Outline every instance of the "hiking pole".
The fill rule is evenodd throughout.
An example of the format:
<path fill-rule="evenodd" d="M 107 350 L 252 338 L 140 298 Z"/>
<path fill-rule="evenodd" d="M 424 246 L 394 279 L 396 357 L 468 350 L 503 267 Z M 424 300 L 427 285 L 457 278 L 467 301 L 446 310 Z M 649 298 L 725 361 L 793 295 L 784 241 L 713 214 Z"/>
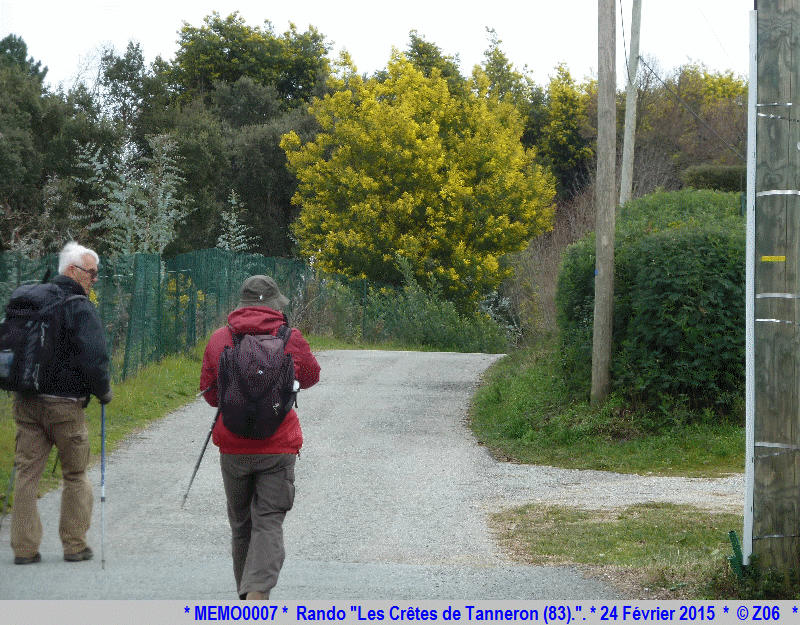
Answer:
<path fill-rule="evenodd" d="M 183 497 L 183 500 L 181 504 L 182 509 L 187 498 L 192 484 L 201 463 L 202 458 L 204 454 L 209 441 L 212 435 L 213 430 L 220 413 L 220 409 L 218 409 L 210 427 L 200 454 L 195 466 L 186 492 Z"/>
<path fill-rule="evenodd" d="M 8 502 L 10 498 L 13 491 L 15 481 L 16 465 L 15 461 L 12 466 L 12 470 L 9 478 L 8 487 L 5 496 L 3 504 L 2 515 L 0 515 L 0 527 L 2 527 L 2 523 L 5 518 L 7 510 Z"/>
<path fill-rule="evenodd" d="M 105 507 L 105 452 L 106 445 L 105 418 L 105 404 L 101 404 L 101 568 L 104 569 L 105 561 L 104 553 L 105 537 L 105 517 L 104 513 Z"/>
<path fill-rule="evenodd" d="M 9 500 L 13 492 L 15 481 L 16 463 L 17 442 L 15 438 L 14 460 L 12 466 L 12 470 L 9 479 L 8 485 L 3 504 L 2 514 L 0 517 L 0 528 L 6 515 Z"/>

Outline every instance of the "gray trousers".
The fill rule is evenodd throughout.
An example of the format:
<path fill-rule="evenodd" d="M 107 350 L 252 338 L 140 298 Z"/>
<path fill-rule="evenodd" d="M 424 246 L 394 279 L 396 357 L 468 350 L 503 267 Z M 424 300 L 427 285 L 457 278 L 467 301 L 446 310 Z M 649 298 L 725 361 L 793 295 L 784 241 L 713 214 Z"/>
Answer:
<path fill-rule="evenodd" d="M 268 595 L 277 582 L 285 557 L 282 525 L 286 514 L 293 506 L 295 493 L 294 470 L 297 456 L 293 454 L 250 455 L 246 454 L 221 454 L 221 469 L 227 501 L 228 516 L 232 534 L 232 552 L 234 576 L 240 598 L 244 598 L 248 592 L 259 592 Z"/>

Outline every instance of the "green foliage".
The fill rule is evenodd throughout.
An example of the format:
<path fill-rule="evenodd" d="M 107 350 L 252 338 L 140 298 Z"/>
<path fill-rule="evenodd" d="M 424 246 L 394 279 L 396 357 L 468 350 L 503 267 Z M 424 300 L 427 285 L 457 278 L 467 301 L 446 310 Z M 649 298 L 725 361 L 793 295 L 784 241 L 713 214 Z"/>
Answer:
<path fill-rule="evenodd" d="M 586 136 L 587 117 L 586 98 L 572 77 L 566 65 L 562 63 L 557 66 L 555 76 L 551 77 L 547 92 L 548 110 L 547 122 L 542 129 L 542 136 L 539 154 L 543 162 L 549 167 L 556 179 L 559 194 L 569 196 L 578 191 L 582 186 L 589 162 L 594 153 L 590 143 Z"/>
<path fill-rule="evenodd" d="M 704 597 L 712 599 L 736 599 L 748 601 L 781 600 L 795 600 L 800 599 L 800 574 L 795 570 L 764 569 L 760 564 L 757 556 L 751 555 L 750 564 L 743 568 L 743 574 L 740 578 L 729 565 L 717 571 L 702 585 Z M 768 610 L 769 616 L 771 620 L 775 613 Z"/>
<path fill-rule="evenodd" d="M 713 477 L 742 471 L 745 447 L 742 429 L 736 425 L 716 423 L 712 418 L 696 425 L 673 423 L 671 428 L 659 428 L 661 416 L 657 411 L 640 406 L 633 408 L 620 396 L 614 395 L 599 409 L 592 408 L 587 400 L 578 399 L 570 389 L 569 375 L 561 368 L 561 353 L 557 353 L 556 346 L 549 343 L 535 348 L 522 348 L 514 350 L 490 368 L 472 401 L 471 426 L 479 440 L 499 458 L 540 465 L 630 473 Z"/>
<path fill-rule="evenodd" d="M 711 71 L 701 63 L 692 62 L 676 68 L 662 77 L 655 75 L 645 66 L 640 76 L 638 118 L 636 138 L 636 186 L 643 195 L 657 188 L 678 189 L 682 187 L 682 174 L 687 168 L 703 165 L 721 165 L 740 166 L 744 159 L 747 136 L 746 96 L 747 92 L 747 79 L 728 72 Z M 719 188 L 727 191 L 740 190 L 739 186 Z"/>
<path fill-rule="evenodd" d="M 232 184 L 247 207 L 244 219 L 251 226 L 257 241 L 257 249 L 271 256 L 297 256 L 289 226 L 297 219 L 300 209 L 291 202 L 297 188 L 296 178 L 287 167 L 287 156 L 280 144 L 283 135 L 292 131 L 303 140 L 312 140 L 317 127 L 315 119 L 302 110 L 293 110 L 263 124 L 239 128 L 230 138 L 230 156 Z"/>
<path fill-rule="evenodd" d="M 428 78 L 432 77 L 434 69 L 438 71 L 440 76 L 446 80 L 451 94 L 458 97 L 465 97 L 469 90 L 469 85 L 466 79 L 460 73 L 458 56 L 454 57 L 444 54 L 436 44 L 426 41 L 424 37 L 420 37 L 416 30 L 412 30 L 409 35 L 410 39 L 406 54 L 409 61 Z"/>
<path fill-rule="evenodd" d="M 365 345 L 383 344 L 443 351 L 480 352 L 496 353 L 505 351 L 509 342 L 509 334 L 484 313 L 462 314 L 452 303 L 443 298 L 439 289 L 425 290 L 417 282 L 407 261 L 399 259 L 405 282 L 402 288 L 367 283 L 365 280 L 353 280 L 343 276 L 319 274 L 313 279 L 304 280 L 300 294 L 293 299 L 294 308 L 293 321 L 306 332 Z"/>
<path fill-rule="evenodd" d="M 149 143 L 153 156 L 139 158 L 129 149 L 122 152 L 120 164 L 116 165 L 100 153 L 100 148 L 80 147 L 81 166 L 86 171 L 85 178 L 76 178 L 77 182 L 87 181 L 96 191 L 97 197 L 86 206 L 82 219 L 88 221 L 87 228 L 91 230 L 101 230 L 109 236 L 105 247 L 112 256 L 121 256 L 137 253 L 162 253 L 167 245 L 175 237 L 175 225 L 186 216 L 183 199 L 177 193 L 182 181 L 174 154 L 175 143 L 168 135 L 150 137 Z"/>
<path fill-rule="evenodd" d="M 28 50 L 27 45 L 23 39 L 13 34 L 10 34 L 0 41 L 0 65 L 15 66 L 28 76 L 35 79 L 40 84 L 42 84 L 48 71 L 48 67 L 42 67 L 42 62 L 27 56 Z"/>
<path fill-rule="evenodd" d="M 68 93 L 50 93 L 42 83 L 44 72 L 40 63 L 28 58 L 24 42 L 13 35 L 0 42 L 0 134 L 0 205 L 4 211 L 0 234 L 3 247 L 38 254 L 56 249 L 65 242 L 67 219 L 73 197 L 70 181 L 76 170 L 76 142 L 96 141 L 108 144 L 116 139 L 113 131 L 100 120 L 99 107 L 85 88 L 78 88 Z"/>
<path fill-rule="evenodd" d="M 466 314 L 460 313 L 454 304 L 444 298 L 438 285 L 431 290 L 424 290 L 415 279 L 410 264 L 402 258 L 399 263 L 404 276 L 404 285 L 401 291 L 385 290 L 373 290 L 367 304 L 372 318 L 377 321 L 382 330 L 375 338 L 380 341 L 393 339 L 409 345 L 420 345 L 424 347 L 445 351 L 501 353 L 507 349 L 507 338 L 499 327 L 488 315 L 480 313 Z"/>
<path fill-rule="evenodd" d="M 139 114 L 145 94 L 145 82 L 147 78 L 143 52 L 139 43 L 131 41 L 128 45 L 124 56 L 119 58 L 113 50 L 108 49 L 102 54 L 100 84 L 103 88 L 103 100 L 106 107 L 116 121 L 122 128 L 124 132 L 129 132 L 134 125 Z"/>
<path fill-rule="evenodd" d="M 440 285 L 444 296 L 466 311 L 511 273 L 500 261 L 505 254 L 521 249 L 531 236 L 550 228 L 553 192 L 551 178 L 536 166 L 519 141 L 523 125 L 516 110 L 487 95 L 488 81 L 482 78 L 466 101 L 452 96 L 447 83 L 435 68 L 429 79 L 403 56 L 396 53 L 389 64 L 386 78 L 364 80 L 352 74 L 331 83 L 335 93 L 315 101 L 310 108 L 322 129 L 313 142 L 304 142 L 293 132 L 284 137 L 282 144 L 300 184 L 294 201 L 303 208 L 294 228 L 302 254 L 324 270 L 400 285 L 403 276 L 396 259 L 403 256 L 410 263 L 416 280 L 425 286 Z"/>
<path fill-rule="evenodd" d="M 170 72 L 173 80 L 183 94 L 202 95 L 211 91 L 218 82 L 233 84 L 243 77 L 247 77 L 260 84 L 273 86 L 281 96 L 286 108 L 295 108 L 310 100 L 318 84 L 327 74 L 329 66 L 327 55 L 330 45 L 314 27 L 300 34 L 295 25 L 290 23 L 290 29 L 281 35 L 276 35 L 270 22 L 265 20 L 264 27 L 249 27 L 236 11 L 223 19 L 216 11 L 205 18 L 203 27 L 195 27 L 185 23 L 180 32 L 179 47 Z"/>
<path fill-rule="evenodd" d="M 487 27 L 487 33 L 489 40 L 489 47 L 484 53 L 484 60 L 482 64 L 483 71 L 490 80 L 488 94 L 502 101 L 510 103 L 522 114 L 529 102 L 530 91 L 533 85 L 529 76 L 517 70 L 500 47 L 501 41 L 495 31 Z"/>
<path fill-rule="evenodd" d="M 233 128 L 263 124 L 281 116 L 283 106 L 283 102 L 276 88 L 272 85 L 258 83 L 248 76 L 243 76 L 234 82 L 221 82 L 215 83 L 215 89 L 210 98 L 214 109 L 221 120 L 225 121 Z"/>
<path fill-rule="evenodd" d="M 743 393 L 744 323 L 744 227 L 739 214 L 739 195 L 702 191 L 685 191 L 676 193 L 659 193 L 627 204 L 620 215 L 615 260 L 615 293 L 611 366 L 613 389 L 629 401 L 651 411 L 656 429 L 701 420 L 710 414 L 735 415 Z M 590 386 L 593 311 L 594 239 L 591 235 L 567 249 L 559 277 L 557 304 L 564 372 L 574 393 L 587 394 Z"/>
<path fill-rule="evenodd" d="M 708 189 L 726 192 L 746 192 L 746 165 L 698 165 L 687 168 L 682 175 L 683 186 L 697 189 Z"/>
<path fill-rule="evenodd" d="M 253 239 L 250 233 L 247 225 L 243 223 L 241 216 L 243 208 L 235 191 L 231 190 L 229 197 L 229 209 L 222 212 L 222 234 L 218 237 L 217 244 L 217 248 L 234 252 L 246 252 L 251 251 L 253 244 Z"/>

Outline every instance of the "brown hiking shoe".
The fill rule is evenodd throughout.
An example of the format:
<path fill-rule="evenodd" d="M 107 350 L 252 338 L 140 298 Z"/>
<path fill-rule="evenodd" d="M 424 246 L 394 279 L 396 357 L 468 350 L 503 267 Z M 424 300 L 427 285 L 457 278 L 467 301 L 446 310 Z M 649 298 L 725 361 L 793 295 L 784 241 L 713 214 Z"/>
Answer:
<path fill-rule="evenodd" d="M 93 558 L 93 553 L 90 547 L 86 547 L 85 549 L 79 552 L 70 554 L 64 554 L 64 560 L 70 562 L 79 562 L 89 560 Z"/>
<path fill-rule="evenodd" d="M 18 565 L 24 565 L 28 564 L 37 563 L 41 561 L 41 557 L 40 553 L 36 553 L 34 556 L 28 557 L 21 557 L 19 556 L 15 557 L 14 563 Z"/>
<path fill-rule="evenodd" d="M 269 600 L 269 595 L 255 591 L 247 592 L 246 600 Z"/>

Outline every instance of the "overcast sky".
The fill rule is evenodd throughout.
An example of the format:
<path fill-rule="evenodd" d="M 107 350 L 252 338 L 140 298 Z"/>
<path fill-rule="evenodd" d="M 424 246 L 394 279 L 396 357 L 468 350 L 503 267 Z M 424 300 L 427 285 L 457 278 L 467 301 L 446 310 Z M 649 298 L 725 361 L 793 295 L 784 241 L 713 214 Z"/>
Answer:
<path fill-rule="evenodd" d="M 216 10 L 224 17 L 237 10 L 251 27 L 270 20 L 279 34 L 293 21 L 301 32 L 313 24 L 333 45 L 332 57 L 346 47 L 361 72 L 371 73 L 386 66 L 393 46 L 405 51 L 412 28 L 447 54 L 460 56 L 462 74 L 468 75 L 475 64 L 481 63 L 488 44 L 486 26 L 496 29 L 502 49 L 518 69 L 527 66 L 537 84 L 545 85 L 557 64 L 564 61 L 577 81 L 597 74 L 597 4 L 596 0 L 460 1 L 417 0 L 389 3 L 361 0 L 337 0 L 209 2 L 205 0 L 122 0 L 69 0 L 57 3 L 26 0 L 0 1 L 0 39 L 11 33 L 23 38 L 31 55 L 49 68 L 48 83 L 71 82 L 83 63 L 109 42 L 121 54 L 131 39 L 139 42 L 148 63 L 160 54 L 166 61 L 175 57 L 177 33 L 184 22 L 201 27 L 204 17 Z M 641 53 L 657 58 L 662 70 L 670 70 L 690 60 L 702 62 L 712 69 L 746 75 L 749 43 L 748 23 L 754 0 L 643 0 Z M 618 77 L 624 73 L 624 49 L 630 38 L 631 0 L 622 0 L 617 12 Z"/>

